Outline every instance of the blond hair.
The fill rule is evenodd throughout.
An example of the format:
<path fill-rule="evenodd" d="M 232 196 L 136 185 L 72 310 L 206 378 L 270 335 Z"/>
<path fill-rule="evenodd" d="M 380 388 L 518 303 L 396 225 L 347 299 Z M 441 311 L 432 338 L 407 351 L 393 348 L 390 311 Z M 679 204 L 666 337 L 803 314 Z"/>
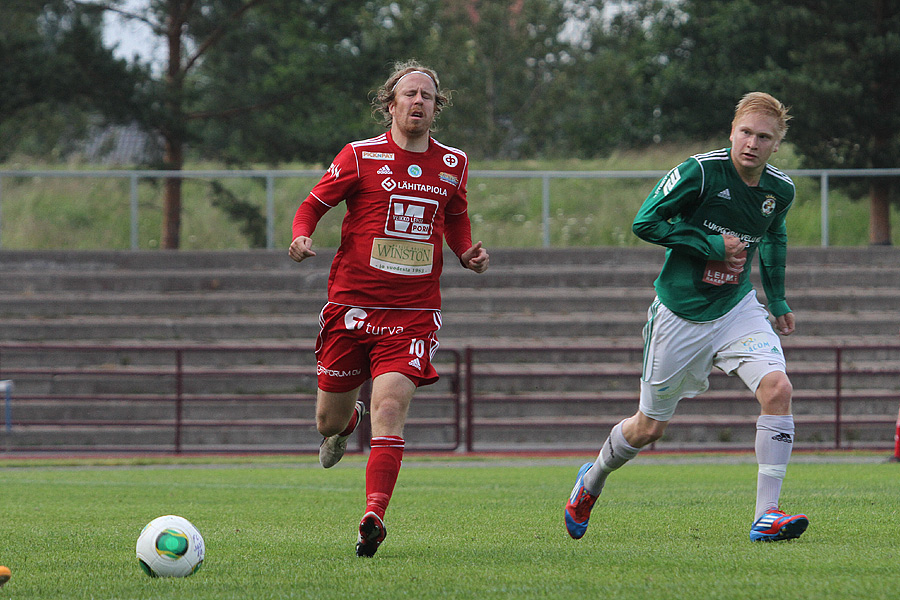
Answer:
<path fill-rule="evenodd" d="M 762 92 L 751 92 L 744 95 L 736 106 L 734 118 L 732 122 L 732 129 L 739 119 L 749 113 L 762 113 L 773 117 L 776 121 L 776 131 L 779 141 L 783 139 L 788 129 L 788 122 L 792 117 L 789 113 L 789 108 L 769 94 Z"/>
<path fill-rule="evenodd" d="M 373 108 L 373 114 L 379 114 L 383 125 L 389 129 L 392 124 L 392 116 L 389 110 L 389 104 L 395 100 L 395 89 L 401 78 L 413 72 L 419 72 L 429 77 L 435 85 L 435 109 L 434 114 L 435 120 L 443 108 L 450 105 L 450 92 L 441 90 L 440 81 L 435 71 L 418 63 L 415 59 L 394 63 L 394 70 L 382 86 L 378 89 L 372 102 Z"/>

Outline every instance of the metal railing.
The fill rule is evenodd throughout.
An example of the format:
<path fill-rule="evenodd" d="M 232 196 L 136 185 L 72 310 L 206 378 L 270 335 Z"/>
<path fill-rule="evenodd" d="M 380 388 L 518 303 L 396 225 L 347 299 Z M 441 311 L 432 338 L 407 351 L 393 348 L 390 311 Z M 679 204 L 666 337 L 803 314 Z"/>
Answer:
<path fill-rule="evenodd" d="M 15 388 L 4 414 L 7 451 L 186 452 L 312 452 L 319 445 L 314 423 L 315 365 L 287 366 L 284 360 L 266 364 L 269 359 L 247 362 L 246 356 L 311 354 L 311 350 L 287 345 L 211 345 L 32 343 L 1 343 L 0 348 L 0 379 L 8 393 Z M 467 347 L 461 350 L 441 348 L 435 360 L 443 383 L 418 391 L 407 425 L 409 450 L 485 452 L 479 439 L 492 439 L 498 430 L 548 431 L 563 432 L 576 427 L 591 428 L 594 439 L 636 409 L 639 370 L 626 365 L 643 351 L 640 346 L 494 346 L 487 348 Z M 900 345 L 856 345 L 852 346 L 795 346 L 790 351 L 812 350 L 832 356 L 813 367 L 788 368 L 792 375 L 810 374 L 829 378 L 833 385 L 813 390 L 795 390 L 795 398 L 813 405 L 816 410 L 794 415 L 798 423 L 828 426 L 833 432 L 832 448 L 862 447 L 847 436 L 848 426 L 874 426 L 885 431 L 884 441 L 873 446 L 890 449 L 900 389 L 847 389 L 847 377 L 900 377 L 896 361 L 858 363 L 847 356 L 855 352 L 900 354 Z M 564 392 L 502 390 L 507 386 L 482 388 L 484 381 L 536 377 L 546 381 L 564 377 L 582 380 L 626 375 L 633 381 L 633 390 L 618 391 L 581 385 Z M 677 415 L 670 426 L 755 428 L 755 416 L 718 412 Z M 619 354 L 607 372 L 587 361 L 581 369 L 569 366 L 566 356 Z M 745 402 L 747 392 L 721 391 L 702 395 L 703 402 Z M 877 402 L 889 405 L 891 410 L 849 414 L 844 410 L 848 402 Z M 113 430 L 123 432 L 127 442 L 77 444 L 78 434 L 96 440 Z M 19 435 L 55 431 L 57 442 L 42 442 L 39 437 L 20 443 Z M 542 405 L 546 412 L 537 416 L 515 414 L 528 402 Z M 254 429 L 251 442 L 240 444 L 222 442 L 220 438 L 239 437 Z M 509 443 L 504 451 L 534 451 L 533 443 Z M 363 451 L 369 436 L 366 424 L 357 437 L 358 450 Z M 203 430 L 217 430 L 218 441 L 203 441 Z M 573 406 L 587 407 L 589 416 L 573 416 Z M 498 363 L 487 359 L 491 353 L 508 356 Z M 585 450 L 581 445 L 565 447 L 565 441 L 557 450 Z M 228 360 L 227 355 L 243 354 L 240 364 Z M 308 442 L 298 441 L 298 431 L 306 431 Z M 495 417 L 480 414 L 484 408 L 494 409 Z M 722 444 L 709 443 L 707 450 L 723 449 Z M 199 405 L 201 413 L 188 415 L 188 410 Z M 155 435 L 149 442 L 139 443 L 141 436 Z M 75 439 L 75 443 L 59 444 L 59 438 Z M 82 389 L 78 382 L 86 379 L 91 385 Z M 811 447 L 827 447 L 828 440 Z M 265 404 L 265 411 L 250 407 Z M 498 451 L 496 443 L 486 450 Z M 192 443 L 184 441 L 190 431 Z M 143 364 L 134 364 L 143 355 Z"/>
<path fill-rule="evenodd" d="M 130 234 L 130 246 L 133 251 L 139 249 L 138 228 L 139 209 L 138 196 L 138 186 L 141 179 L 220 179 L 228 178 L 261 179 L 265 182 L 266 248 L 275 249 L 276 212 L 275 207 L 275 185 L 277 179 L 305 177 L 320 178 L 322 170 L 103 170 L 89 171 L 55 170 L 0 170 L 0 249 L 2 245 L 3 178 L 100 178 L 129 180 Z M 521 179 L 540 179 L 542 184 L 541 201 L 542 208 L 541 217 L 542 241 L 544 247 L 550 247 L 551 201 L 551 180 L 560 179 L 660 179 L 667 171 L 567 171 L 547 170 L 525 171 L 499 170 L 473 170 L 469 174 L 470 182 L 482 178 Z M 821 224 L 821 246 L 829 247 L 829 183 L 831 178 L 854 177 L 900 177 L 900 168 L 881 168 L 877 169 L 803 169 L 785 170 L 792 177 L 818 178 L 820 183 Z"/>
<path fill-rule="evenodd" d="M 466 452 L 479 452 L 478 433 L 490 429 L 555 429 L 561 431 L 591 427 L 607 430 L 637 410 L 639 399 L 638 385 L 643 348 L 639 346 L 571 346 L 542 347 L 498 346 L 465 349 L 466 399 Z M 867 362 L 861 365 L 847 359 L 852 353 L 885 351 L 900 354 L 900 345 L 858 345 L 846 346 L 792 345 L 784 349 L 793 353 L 802 351 L 830 354 L 831 360 L 823 359 L 815 365 L 788 363 L 788 373 L 790 377 L 813 376 L 831 379 L 831 387 L 794 391 L 795 406 L 804 402 L 809 407 L 799 414 L 795 408 L 794 419 L 799 424 L 832 426 L 834 450 L 846 448 L 848 441 L 845 430 L 848 426 L 884 426 L 887 436 L 895 419 L 893 407 L 900 406 L 900 388 L 882 389 L 846 389 L 846 377 L 888 377 L 895 382 L 900 380 L 900 363 L 886 361 L 884 366 Z M 677 412 L 669 427 L 736 427 L 755 430 L 758 412 L 750 393 L 743 388 L 736 390 L 710 391 L 682 403 L 743 403 L 751 408 L 753 414 Z M 489 378 L 516 381 L 525 377 L 547 381 L 567 379 L 592 380 L 586 385 L 569 385 L 566 392 L 535 392 L 479 390 L 479 381 Z M 483 408 L 498 404 L 514 406 L 525 402 L 537 402 L 561 406 L 558 414 L 552 417 L 510 416 L 485 416 L 480 413 Z M 597 354 L 619 356 L 623 366 L 610 369 L 579 368 L 566 358 Z M 892 407 L 888 412 L 845 414 L 847 401 L 870 402 L 885 399 Z M 631 388 L 625 391 L 592 386 L 593 380 L 610 381 L 619 379 L 624 375 L 632 380 Z M 587 408 L 591 416 L 571 416 L 573 404 Z M 499 354 L 511 356 L 498 364 L 489 356 Z M 715 371 L 712 378 L 726 379 L 723 373 Z M 637 365 L 629 366 L 629 357 L 637 357 Z M 711 443 L 709 450 L 721 444 Z"/>

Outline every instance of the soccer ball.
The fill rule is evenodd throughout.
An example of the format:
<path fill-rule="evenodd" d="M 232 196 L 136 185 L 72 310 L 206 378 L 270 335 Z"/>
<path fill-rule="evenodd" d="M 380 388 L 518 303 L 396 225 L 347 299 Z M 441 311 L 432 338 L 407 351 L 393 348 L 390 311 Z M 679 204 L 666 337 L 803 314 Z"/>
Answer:
<path fill-rule="evenodd" d="M 173 515 L 166 515 L 154 519 L 143 528 L 137 540 L 136 552 L 140 567 L 149 577 L 185 577 L 193 574 L 201 567 L 205 554 L 205 544 L 200 532 L 185 518 Z"/>

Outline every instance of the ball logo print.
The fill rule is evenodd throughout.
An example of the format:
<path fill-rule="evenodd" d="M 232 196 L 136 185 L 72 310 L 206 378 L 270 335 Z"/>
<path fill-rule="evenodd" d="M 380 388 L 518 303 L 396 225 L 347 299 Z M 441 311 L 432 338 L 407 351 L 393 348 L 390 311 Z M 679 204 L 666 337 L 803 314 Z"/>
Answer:
<path fill-rule="evenodd" d="M 137 540 L 136 553 L 141 568 L 149 577 L 187 577 L 199 570 L 205 557 L 205 544 L 201 534 L 188 520 L 176 515 L 166 515 L 154 519 L 143 528 Z"/>
<path fill-rule="evenodd" d="M 357 308 L 352 308 L 345 313 L 344 320 L 345 327 L 349 330 L 362 329 L 365 324 L 365 320 L 368 315 L 364 310 Z"/>

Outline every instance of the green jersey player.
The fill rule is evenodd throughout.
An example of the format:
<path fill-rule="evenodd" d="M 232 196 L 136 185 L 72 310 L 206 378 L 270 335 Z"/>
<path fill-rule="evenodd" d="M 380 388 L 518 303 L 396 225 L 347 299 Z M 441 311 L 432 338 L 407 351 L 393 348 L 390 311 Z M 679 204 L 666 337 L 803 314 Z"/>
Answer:
<path fill-rule="evenodd" d="M 595 462 L 582 465 L 565 510 L 565 522 L 570 535 L 577 540 L 585 534 L 591 511 L 609 475 L 663 435 L 680 399 L 697 396 L 708 388 L 708 377 L 713 367 L 740 377 L 761 404 L 755 445 L 758 464 L 756 512 L 750 532 L 751 541 L 772 541 L 796 538 L 806 530 L 809 521 L 803 514 L 787 514 L 778 508 L 781 489 L 791 451 L 795 428 L 791 411 L 792 386 L 786 372 L 781 343 L 768 319 L 771 310 L 778 333 L 789 336 L 794 330 L 794 317 L 785 299 L 784 281 L 786 246 L 785 216 L 794 198 L 794 186 L 789 177 L 767 163 L 787 131 L 788 110 L 770 94 L 755 92 L 745 95 L 737 105 L 731 129 L 731 147 L 691 157 L 672 170 L 658 183 L 638 212 L 632 230 L 643 240 L 666 247 L 666 259 L 655 284 L 657 296 L 650 308 L 644 332 L 644 353 L 639 411 L 613 427 Z M 763 308 L 749 279 L 752 256 L 759 255 L 760 274 L 769 307 Z"/>

